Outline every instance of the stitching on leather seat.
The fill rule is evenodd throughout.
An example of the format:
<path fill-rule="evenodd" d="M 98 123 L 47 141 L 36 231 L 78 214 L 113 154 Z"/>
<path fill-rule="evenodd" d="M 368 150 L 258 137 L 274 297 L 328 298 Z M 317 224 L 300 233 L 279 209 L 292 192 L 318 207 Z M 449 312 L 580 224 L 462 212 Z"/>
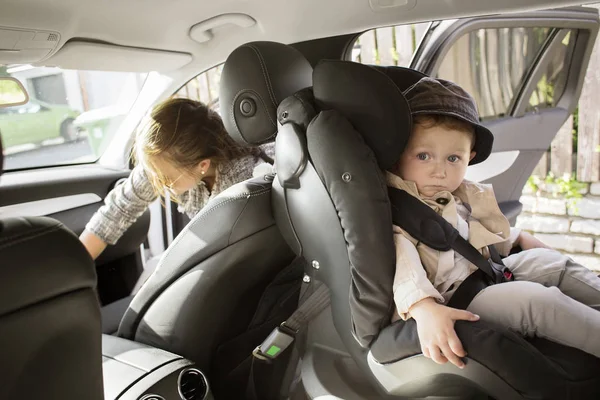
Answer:
<path fill-rule="evenodd" d="M 258 49 L 253 45 L 248 45 L 248 47 L 252 49 L 258 57 L 266 84 L 267 84 L 267 88 L 274 106 L 277 107 L 277 104 L 273 89 L 272 88 L 270 77 L 263 58 Z"/>

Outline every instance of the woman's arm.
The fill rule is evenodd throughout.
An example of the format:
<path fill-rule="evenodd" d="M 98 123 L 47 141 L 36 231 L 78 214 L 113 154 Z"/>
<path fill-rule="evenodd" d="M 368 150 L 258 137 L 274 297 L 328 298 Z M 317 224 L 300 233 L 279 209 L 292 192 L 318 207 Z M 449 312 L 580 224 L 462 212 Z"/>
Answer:
<path fill-rule="evenodd" d="M 104 250 L 107 247 L 107 243 L 90 231 L 86 229 L 82 233 L 79 238 L 87 250 L 91 257 L 95 260 Z"/>
<path fill-rule="evenodd" d="M 121 184 L 114 187 L 105 198 L 105 204 L 92 216 L 80 238 L 85 247 L 94 259 L 98 257 L 108 244 L 115 244 L 123 234 L 144 212 L 152 201 L 158 198 L 141 165 L 132 170 L 130 176 Z"/>

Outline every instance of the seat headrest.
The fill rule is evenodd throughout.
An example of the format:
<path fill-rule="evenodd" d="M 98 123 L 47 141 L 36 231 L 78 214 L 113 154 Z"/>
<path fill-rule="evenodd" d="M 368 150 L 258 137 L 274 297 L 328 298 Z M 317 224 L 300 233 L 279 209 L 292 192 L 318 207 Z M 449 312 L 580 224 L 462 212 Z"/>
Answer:
<path fill-rule="evenodd" d="M 300 90 L 312 85 L 312 66 L 300 52 L 289 46 L 274 42 L 251 42 L 241 46 L 232 52 L 225 62 L 221 76 L 220 93 L 220 103 L 225 127 L 231 136 L 237 141 L 243 144 L 257 145 L 273 139 L 277 132 L 277 107 L 282 100 Z"/>
<path fill-rule="evenodd" d="M 395 67 L 375 67 L 346 61 L 332 60 L 323 60 L 316 66 L 313 76 L 313 90 L 317 106 L 321 109 L 334 109 L 340 112 L 362 135 L 366 143 L 373 150 L 381 169 L 389 169 L 397 162 L 408 141 L 412 125 L 410 109 L 402 91 L 418 81 L 425 75 L 413 70 Z"/>

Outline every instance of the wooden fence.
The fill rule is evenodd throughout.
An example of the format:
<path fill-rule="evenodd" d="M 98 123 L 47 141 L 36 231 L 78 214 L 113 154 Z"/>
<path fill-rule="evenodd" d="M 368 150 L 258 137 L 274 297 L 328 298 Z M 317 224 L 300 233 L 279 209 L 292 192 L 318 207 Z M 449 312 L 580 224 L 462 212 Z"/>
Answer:
<path fill-rule="evenodd" d="M 575 111 L 576 115 L 569 117 L 553 141 L 549 150 L 543 157 L 533 174 L 544 177 L 550 172 L 557 176 L 575 176 L 578 181 L 585 182 L 600 182 L 600 105 L 597 100 L 600 89 L 600 55 L 599 40 L 596 41 L 585 78 L 583 87 L 577 110 Z"/>
<path fill-rule="evenodd" d="M 579 104 L 577 118 L 570 117 L 552 142 L 551 147 L 541 160 L 534 172 L 535 175 L 545 177 L 550 171 L 556 176 L 573 175 L 581 182 L 600 182 L 600 108 L 597 102 L 597 95 L 600 91 L 600 52 L 597 41 L 591 58 Z M 369 31 L 361 35 L 353 47 L 352 60 L 368 64 L 408 66 L 416 48 L 428 28 L 428 23 L 380 28 Z M 218 108 L 218 88 L 222 66 L 217 66 L 196 77 L 178 91 L 175 96 L 194 98 Z M 494 114 L 494 104 L 499 103 L 498 95 L 488 88 L 490 95 L 477 100 L 487 104 L 479 104 L 488 110 L 490 115 Z M 499 41 L 506 32 L 493 33 L 485 41 Z M 486 79 L 500 79 L 504 76 L 486 76 Z M 474 91 L 474 87 L 465 87 L 469 90 Z M 462 59 L 463 55 L 457 54 L 457 57 Z M 459 75 L 466 73 L 458 71 Z"/>

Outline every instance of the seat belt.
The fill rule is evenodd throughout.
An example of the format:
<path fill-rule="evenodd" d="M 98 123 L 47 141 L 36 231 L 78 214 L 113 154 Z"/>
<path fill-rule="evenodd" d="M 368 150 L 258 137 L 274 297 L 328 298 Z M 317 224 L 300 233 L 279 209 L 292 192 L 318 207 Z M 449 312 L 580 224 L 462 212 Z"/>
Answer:
<path fill-rule="evenodd" d="M 430 207 L 404 190 L 388 187 L 388 194 L 391 202 L 392 218 L 393 223 L 403 229 L 420 242 L 436 250 L 441 251 L 455 250 L 479 269 L 468 277 L 458 288 L 447 306 L 464 309 L 468 306 L 478 292 L 490 285 L 514 280 L 513 274 L 503 263 L 499 254 L 494 246 L 488 246 L 491 258 L 487 259 L 465 239 L 459 233 L 452 225 Z"/>
<path fill-rule="evenodd" d="M 459 309 L 466 309 L 477 294 L 491 284 L 514 281 L 514 277 L 511 271 L 504 265 L 496 248 L 492 245 L 487 247 L 490 253 L 490 259 L 486 260 L 478 251 L 479 257 L 476 257 L 481 265 L 485 261 L 494 270 L 496 279 L 500 279 L 500 281 L 496 280 L 491 280 L 489 276 L 480 268 L 466 278 L 459 286 L 448 302 L 447 306 Z M 477 266 L 479 265 L 459 251 L 468 260 Z M 469 244 L 472 249 L 474 247 Z M 499 274 L 502 274 L 500 278 Z"/>
<path fill-rule="evenodd" d="M 487 246 L 490 253 L 490 258 L 487 259 L 465 239 L 462 236 L 458 235 L 452 244 L 452 249 L 462 255 L 470 262 L 476 266 L 485 273 L 486 277 L 490 281 L 489 284 L 495 284 L 513 280 L 512 272 L 504 265 L 495 246 Z"/>
<path fill-rule="evenodd" d="M 305 329 L 309 322 L 321 313 L 330 303 L 329 292 L 327 286 L 320 282 L 315 281 L 312 288 L 309 287 L 310 283 L 304 286 L 300 297 L 299 306 L 289 318 L 271 332 L 267 338 L 253 351 L 250 373 L 247 390 L 247 398 L 253 400 L 276 400 L 280 398 L 282 382 L 293 350 L 290 346 L 295 340 L 298 334 Z"/>

